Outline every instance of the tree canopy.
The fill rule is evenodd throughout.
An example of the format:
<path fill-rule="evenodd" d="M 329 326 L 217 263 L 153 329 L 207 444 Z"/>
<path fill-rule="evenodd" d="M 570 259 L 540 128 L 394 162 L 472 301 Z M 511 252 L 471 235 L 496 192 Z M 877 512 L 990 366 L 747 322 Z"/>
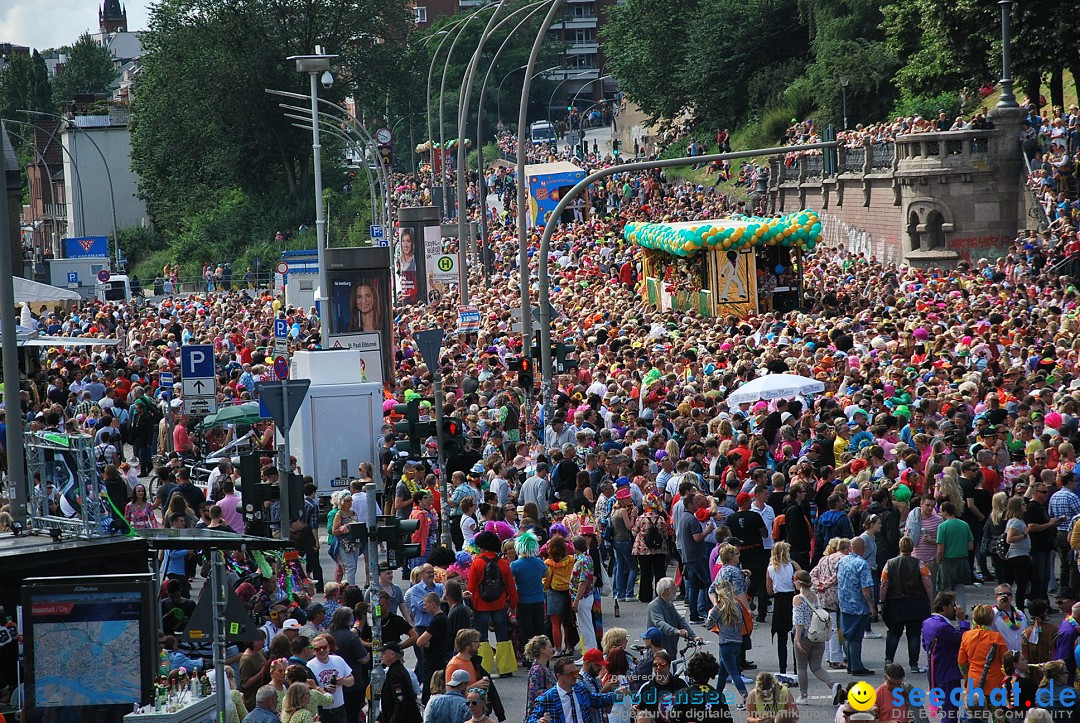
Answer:
<path fill-rule="evenodd" d="M 87 33 L 83 33 L 75 44 L 67 50 L 68 59 L 53 81 L 53 98 L 57 106 L 74 99 L 77 94 L 101 94 L 107 92 L 110 84 L 116 79 L 117 72 L 110 53 L 108 49 L 98 44 Z"/>
<path fill-rule="evenodd" d="M 883 120 L 894 110 L 935 105 L 951 97 L 956 105 L 979 101 L 979 90 L 998 83 L 1001 70 L 1000 9 L 992 0 L 844 0 L 720 0 L 671 3 L 664 0 L 630 0 L 611 8 L 601 38 L 608 65 L 629 97 L 651 116 L 672 118 L 688 111 L 709 127 L 724 127 L 755 120 L 776 107 L 808 109 L 821 124 L 842 122 L 843 77 L 847 82 L 846 97 L 850 123 Z M 1012 5 L 1014 75 L 1021 92 L 1037 98 L 1040 86 L 1049 81 L 1051 104 L 1063 103 L 1062 74 L 1067 68 L 1080 77 L 1080 28 L 1062 19 L 1070 16 L 1070 0 L 1033 0 Z"/>

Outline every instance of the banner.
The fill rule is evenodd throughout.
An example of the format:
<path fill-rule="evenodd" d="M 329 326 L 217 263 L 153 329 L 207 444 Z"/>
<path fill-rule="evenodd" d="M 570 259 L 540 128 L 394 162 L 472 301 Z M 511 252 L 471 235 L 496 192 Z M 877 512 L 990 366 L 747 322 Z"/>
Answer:
<path fill-rule="evenodd" d="M 66 258 L 108 258 L 108 241 L 106 236 L 90 236 L 87 237 L 64 238 L 64 252 Z"/>
<path fill-rule="evenodd" d="M 466 306 L 459 306 L 459 326 L 458 331 L 462 333 L 479 333 L 481 325 L 481 314 L 476 306 L 468 305 Z"/>

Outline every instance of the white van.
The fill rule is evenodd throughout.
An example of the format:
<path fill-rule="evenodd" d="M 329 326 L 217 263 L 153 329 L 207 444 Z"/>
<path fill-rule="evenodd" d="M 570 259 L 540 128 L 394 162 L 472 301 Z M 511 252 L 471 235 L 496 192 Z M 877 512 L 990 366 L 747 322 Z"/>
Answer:
<path fill-rule="evenodd" d="M 96 298 L 103 302 L 121 302 L 125 303 L 130 302 L 132 297 L 129 277 L 125 275 L 111 275 L 108 281 L 103 283 L 99 281 L 96 286 Z"/>
<path fill-rule="evenodd" d="M 530 125 L 530 139 L 532 143 L 536 144 L 556 142 L 555 126 L 551 123 L 546 121 L 536 121 Z"/>

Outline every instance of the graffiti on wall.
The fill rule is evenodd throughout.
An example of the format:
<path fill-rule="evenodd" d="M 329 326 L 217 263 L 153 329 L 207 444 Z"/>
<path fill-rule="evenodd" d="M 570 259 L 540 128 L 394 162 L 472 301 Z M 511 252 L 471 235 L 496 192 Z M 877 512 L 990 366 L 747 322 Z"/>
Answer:
<path fill-rule="evenodd" d="M 820 215 L 822 226 L 822 241 L 832 246 L 841 245 L 853 254 L 863 253 L 867 258 L 874 257 L 884 263 L 902 263 L 900 244 L 890 243 L 885 236 L 875 236 L 866 230 L 847 223 L 841 215 L 822 211 Z"/>
<path fill-rule="evenodd" d="M 969 261 L 983 257 L 991 259 L 1003 256 L 1014 239 L 1006 237 L 992 236 L 979 236 L 947 240 L 946 245 L 948 250 L 956 252 L 965 260 Z"/>

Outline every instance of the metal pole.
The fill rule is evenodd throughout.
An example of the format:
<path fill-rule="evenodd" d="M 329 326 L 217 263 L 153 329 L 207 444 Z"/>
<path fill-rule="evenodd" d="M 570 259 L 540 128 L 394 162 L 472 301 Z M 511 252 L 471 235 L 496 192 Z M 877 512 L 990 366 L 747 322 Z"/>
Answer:
<path fill-rule="evenodd" d="M 224 588 L 223 553 L 215 549 L 211 554 L 213 561 L 211 567 L 212 604 L 215 612 L 212 625 L 213 637 L 213 661 L 215 677 L 215 699 L 218 721 L 223 722 L 227 720 L 227 699 L 225 693 L 225 632 L 224 628 L 226 604 L 226 593 Z"/>
<path fill-rule="evenodd" d="M 435 409 L 438 450 L 439 481 L 441 501 L 441 511 L 440 520 L 443 544 L 449 548 L 453 548 L 452 538 L 450 533 L 448 484 L 446 470 L 445 447 L 445 437 L 441 422 L 444 411 L 441 365 L 435 364 L 433 372 L 433 394 L 435 398 Z"/>
<path fill-rule="evenodd" d="M 526 69 L 529 66 L 523 65 L 506 73 L 500 81 L 497 87 L 497 118 L 500 124 L 502 120 L 501 113 L 501 88 L 506 79 L 515 72 Z"/>
<path fill-rule="evenodd" d="M 283 410 L 283 424 L 281 429 L 283 440 L 278 484 L 280 501 L 280 537 L 284 540 L 289 540 L 291 517 L 289 490 L 291 468 L 290 459 L 290 452 L 289 423 L 290 419 L 288 385 L 285 379 L 280 380 Z"/>
<path fill-rule="evenodd" d="M 477 148 L 477 170 L 480 188 L 479 193 L 481 200 L 480 231 L 480 246 L 481 260 L 484 270 L 483 276 L 485 288 L 489 287 L 490 281 L 492 255 L 487 243 L 488 236 L 487 223 L 488 204 L 484 178 L 483 147 L 483 111 L 487 85 L 492 72 L 502 52 L 516 32 L 538 12 L 543 8 L 544 2 L 535 3 L 535 7 L 511 30 L 496 51 L 481 83 L 479 96 L 476 138 Z M 528 10 L 530 6 L 525 6 L 513 12 L 500 22 L 496 29 L 521 12 Z M 527 66 L 521 66 L 503 76 L 503 80 L 517 70 L 524 70 Z M 501 123 L 501 112 L 497 115 Z"/>
<path fill-rule="evenodd" d="M 64 155 L 65 153 L 71 163 L 73 172 L 75 185 L 78 190 L 78 196 L 80 200 L 80 209 L 82 205 L 81 199 L 83 198 L 83 188 L 81 182 L 81 176 L 79 172 L 78 165 L 70 150 L 63 146 L 62 138 L 57 140 L 55 130 L 50 136 L 46 144 L 46 146 L 56 140 L 59 142 L 59 148 Z M 33 129 L 38 128 L 33 124 L 12 119 L 5 119 L 5 123 L 11 123 Z M 55 201 L 52 185 L 52 179 L 50 174 L 50 197 Z M 44 159 L 41 153 L 34 149 L 44 164 Z M 23 138 L 19 134 L 14 134 L 18 137 Z M 46 170 L 49 170 L 46 163 Z"/>
<path fill-rule="evenodd" d="M 322 132 L 328 133 L 352 147 L 361 157 L 363 169 L 367 178 L 371 192 L 372 213 L 376 223 L 382 223 L 382 209 L 376 204 L 375 195 L 377 186 L 372 178 L 367 159 L 363 157 L 365 150 L 358 141 L 342 132 L 327 119 L 325 114 L 320 113 L 319 122 L 322 126 Z M 312 130 L 309 117 L 286 113 L 284 115 L 289 118 L 304 121 L 304 123 L 291 123 L 292 126 L 308 131 Z M 284 106 L 292 110 L 292 106 Z"/>
<path fill-rule="evenodd" d="M 328 273 L 325 257 L 326 238 L 325 229 L 325 221 L 323 213 L 323 196 L 321 162 L 321 149 L 319 125 L 316 121 L 319 113 L 318 108 L 317 78 L 315 72 L 309 73 L 311 106 L 314 175 L 316 214 L 317 258 L 319 269 L 319 292 L 316 302 L 325 302 L 329 300 Z M 325 317 L 329 311 L 320 306 L 320 313 Z"/>
<path fill-rule="evenodd" d="M 550 403 L 553 380 L 551 355 L 550 298 L 548 267 L 548 255 L 551 236 L 562 214 L 573 200 L 592 183 L 617 173 L 640 171 L 768 155 L 780 155 L 805 151 L 834 148 L 839 144 L 835 141 L 814 144 L 764 149 L 755 149 L 726 153 L 646 161 L 613 165 L 590 174 L 576 184 L 562 197 L 552 213 L 542 235 L 538 261 L 539 285 L 540 347 L 542 371 L 541 399 L 545 407 L 545 419 L 549 419 L 547 407 Z M 527 307 L 523 310 L 523 317 L 528 317 L 529 311 Z"/>
<path fill-rule="evenodd" d="M 106 174 L 109 189 L 112 218 L 112 227 L 116 261 L 118 270 L 120 266 L 120 248 L 117 230 L 115 197 L 110 167 L 103 153 L 97 143 L 87 131 L 63 116 L 46 112 L 26 110 L 19 110 L 20 113 L 56 118 L 62 121 L 66 121 L 66 127 L 81 132 L 94 147 L 102 161 Z"/>
<path fill-rule="evenodd" d="M 551 108 L 556 93 L 561 86 L 568 82 L 579 78 L 592 72 L 593 71 L 589 70 L 563 79 L 563 80 L 557 83 L 550 96 L 546 109 L 546 118 L 550 123 L 551 119 Z M 598 79 L 589 80 L 586 85 L 590 84 Z"/>
<path fill-rule="evenodd" d="M 564 0 L 553 0 L 534 41 L 526 68 L 526 74 L 522 87 L 518 123 L 516 173 L 519 246 L 519 265 L 522 323 L 522 347 L 524 355 L 532 346 L 532 324 L 530 298 L 528 251 L 527 210 L 525 182 L 525 145 L 528 138 L 527 127 L 528 100 L 534 67 L 546 35 L 556 15 L 562 7 Z"/>
<path fill-rule="evenodd" d="M 448 50 L 444 63 L 440 88 L 439 109 L 439 151 L 442 162 L 442 167 L 440 175 L 440 185 L 442 197 L 441 202 L 442 218 L 448 218 L 449 205 L 447 201 L 447 187 L 446 183 L 447 177 L 444 131 L 445 127 L 444 112 L 444 100 L 446 92 L 446 82 L 449 64 L 458 40 L 460 39 L 469 23 L 483 11 L 498 7 L 494 4 L 489 4 L 481 7 L 468 16 L 458 29 Z"/>
<path fill-rule="evenodd" d="M 1002 77 L 1000 81 L 1001 93 L 996 106 L 1000 108 L 1014 108 L 1018 107 L 1013 90 L 1013 80 L 1011 76 L 1011 8 L 1014 0 L 998 0 L 1001 11 L 1002 43 Z"/>
<path fill-rule="evenodd" d="M 453 29 L 465 21 L 458 21 L 440 31 L 444 36 L 435 49 L 428 71 L 426 100 L 427 110 L 427 134 L 430 147 L 430 179 L 432 198 L 435 185 L 435 153 L 432 123 L 432 112 L 431 103 L 433 72 L 438 55 L 445 43 L 449 38 Z"/>
<path fill-rule="evenodd" d="M 11 413 L 6 415 L 6 430 L 5 447 L 7 451 L 7 471 L 9 483 L 14 489 L 10 512 L 14 520 L 25 525 L 27 521 L 28 490 L 26 486 L 23 432 L 23 420 L 20 412 L 19 359 L 15 313 L 10 225 L 8 202 L 6 195 L 7 177 L 5 145 L 7 141 L 5 123 L 0 119 L 0 180 L 3 184 L 4 196 L 0 201 L 0 327 L 5 406 Z"/>
<path fill-rule="evenodd" d="M 342 113 L 344 121 L 367 140 L 369 146 L 373 147 L 377 145 L 366 129 L 341 106 L 322 98 L 317 98 L 318 102 Z M 390 181 L 381 163 L 375 163 L 376 172 L 384 189 L 384 205 L 385 209 L 384 218 L 390 219 L 391 215 L 390 194 Z M 267 93 L 284 97 L 305 100 L 310 100 L 313 96 L 271 89 L 264 89 Z M 280 107 L 311 113 L 309 109 L 279 104 Z"/>
<path fill-rule="evenodd" d="M 375 483 L 367 483 L 365 487 L 367 506 L 366 514 L 368 535 L 367 546 L 367 561 L 369 566 L 370 584 L 368 589 L 369 601 L 369 608 L 372 612 L 372 641 L 371 654 L 373 658 L 373 667 L 371 679 L 371 703 L 369 707 L 368 722 L 373 723 L 380 717 L 381 695 L 385 674 L 379 654 L 382 648 L 380 599 L 381 589 L 379 583 L 379 543 L 377 537 L 377 525 L 378 513 Z M 381 481 L 381 465 L 374 465 L 376 480 Z"/>
<path fill-rule="evenodd" d="M 467 178 L 465 138 L 470 99 L 476 72 L 482 52 L 505 0 L 500 0 L 488 20 L 481 37 L 473 53 L 463 78 L 459 95 L 457 165 L 458 242 L 460 299 L 462 304 L 469 304 L 468 283 L 468 274 L 465 253 L 468 238 L 467 201 L 466 182 Z M 482 180 L 479 184 L 482 192 Z M 478 110 L 482 115 L 482 107 Z M 470 255 L 475 258 L 475 253 Z"/>

